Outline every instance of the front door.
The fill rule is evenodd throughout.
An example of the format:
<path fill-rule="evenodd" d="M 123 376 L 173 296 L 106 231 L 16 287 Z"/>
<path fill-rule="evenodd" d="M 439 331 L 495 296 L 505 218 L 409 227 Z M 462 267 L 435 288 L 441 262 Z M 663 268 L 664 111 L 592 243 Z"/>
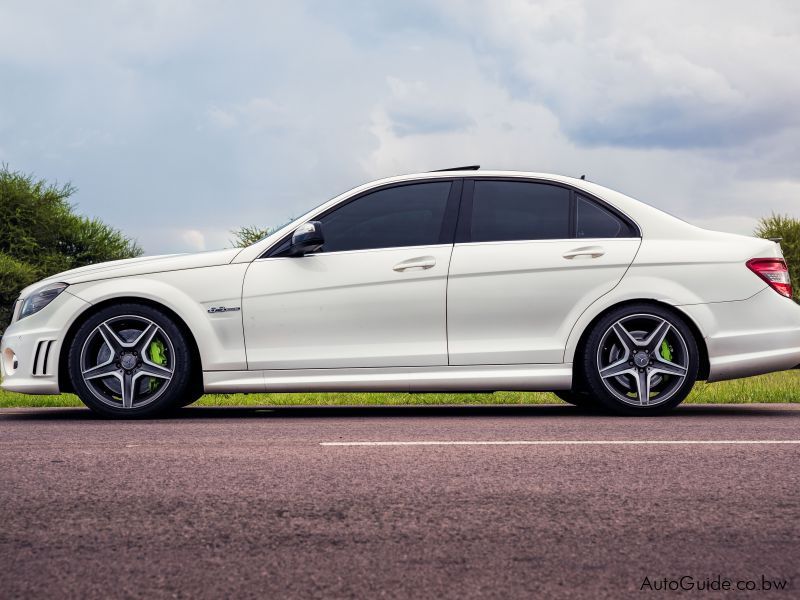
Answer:
<path fill-rule="evenodd" d="M 346 201 L 319 217 L 326 242 L 319 252 L 301 257 L 288 257 L 279 250 L 251 263 L 244 280 L 242 307 L 249 369 L 302 369 L 315 368 L 432 366 L 447 364 L 446 310 L 447 271 L 452 250 L 452 236 L 455 224 L 453 206 L 458 200 L 451 180 L 436 180 L 382 188 Z"/>

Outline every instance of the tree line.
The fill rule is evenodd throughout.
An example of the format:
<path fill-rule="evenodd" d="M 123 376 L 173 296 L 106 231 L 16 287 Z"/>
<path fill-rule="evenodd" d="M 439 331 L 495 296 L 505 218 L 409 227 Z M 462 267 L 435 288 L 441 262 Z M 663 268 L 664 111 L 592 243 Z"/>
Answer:
<path fill-rule="evenodd" d="M 90 218 L 76 213 L 75 206 L 68 201 L 77 190 L 70 184 L 51 183 L 28 174 L 10 170 L 7 165 L 0 165 L 0 333 L 4 330 L 10 318 L 11 308 L 21 289 L 42 278 L 66 270 L 99 262 L 142 256 L 143 249 L 132 239 L 97 218 Z M 800 219 L 785 215 L 773 215 L 760 219 L 754 234 L 759 237 L 779 238 L 788 263 L 794 287 L 795 300 L 800 302 Z M 253 226 L 246 226 L 233 231 L 232 246 L 245 247 L 261 239 L 276 229 Z"/>
<path fill-rule="evenodd" d="M 0 331 L 4 330 L 8 322 L 13 303 L 21 289 L 42 278 L 66 270 L 99 262 L 140 256 L 143 252 L 136 242 L 97 218 L 91 218 L 77 214 L 69 199 L 77 190 L 69 183 L 61 185 L 11 170 L 5 165 L 0 165 Z"/>

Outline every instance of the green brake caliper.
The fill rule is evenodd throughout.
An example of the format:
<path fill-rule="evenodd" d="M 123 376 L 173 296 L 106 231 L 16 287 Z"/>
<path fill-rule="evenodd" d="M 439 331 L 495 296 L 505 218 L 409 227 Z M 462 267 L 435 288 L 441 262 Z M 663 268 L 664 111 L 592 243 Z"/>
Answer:
<path fill-rule="evenodd" d="M 668 344 L 667 340 L 663 340 L 661 345 L 660 350 L 661 357 L 670 362 L 672 362 L 672 350 L 673 350 L 672 346 Z"/>
<path fill-rule="evenodd" d="M 163 366 L 167 364 L 166 348 L 162 341 L 155 339 L 150 344 L 148 348 L 149 357 L 152 362 L 160 366 Z M 161 385 L 161 380 L 157 379 L 151 377 L 149 381 L 149 391 L 152 392 L 156 390 Z"/>

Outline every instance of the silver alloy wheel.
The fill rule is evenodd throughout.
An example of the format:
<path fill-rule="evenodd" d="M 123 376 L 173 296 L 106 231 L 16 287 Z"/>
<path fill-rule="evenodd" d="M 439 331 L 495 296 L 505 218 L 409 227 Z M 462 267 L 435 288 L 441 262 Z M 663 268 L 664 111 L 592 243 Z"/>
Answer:
<path fill-rule="evenodd" d="M 175 354 L 172 342 L 162 327 L 147 318 L 135 315 L 124 315 L 111 318 L 99 324 L 87 337 L 83 344 L 80 359 L 80 367 L 83 380 L 94 396 L 103 403 L 115 408 L 131 409 L 140 408 L 154 401 L 163 394 L 174 374 Z"/>
<path fill-rule="evenodd" d="M 685 381 L 688 371 L 690 358 L 686 341 L 678 329 L 667 320 L 657 315 L 642 313 L 626 316 L 612 324 L 603 335 L 597 353 L 597 368 L 603 384 L 615 397 L 627 404 L 637 406 L 654 406 L 669 400 Z"/>

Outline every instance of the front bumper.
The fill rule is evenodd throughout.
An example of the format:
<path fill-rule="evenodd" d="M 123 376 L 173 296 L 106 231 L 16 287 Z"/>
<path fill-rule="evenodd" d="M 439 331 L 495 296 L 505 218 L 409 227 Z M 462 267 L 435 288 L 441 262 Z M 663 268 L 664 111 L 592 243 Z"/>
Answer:
<path fill-rule="evenodd" d="M 778 294 L 769 287 L 746 300 L 693 305 L 685 305 L 680 307 L 697 323 L 704 335 L 709 357 L 709 382 L 743 377 L 796 368 L 800 368 L 800 305 Z"/>
<path fill-rule="evenodd" d="M 40 312 L 15 322 L 7 328 L 0 342 L 0 373 L 2 377 L 0 388 L 9 391 L 33 394 L 59 394 L 60 390 L 58 378 L 59 372 L 59 361 L 64 337 L 69 327 L 77 317 L 90 304 L 70 294 L 68 290 L 62 293 Z"/>

